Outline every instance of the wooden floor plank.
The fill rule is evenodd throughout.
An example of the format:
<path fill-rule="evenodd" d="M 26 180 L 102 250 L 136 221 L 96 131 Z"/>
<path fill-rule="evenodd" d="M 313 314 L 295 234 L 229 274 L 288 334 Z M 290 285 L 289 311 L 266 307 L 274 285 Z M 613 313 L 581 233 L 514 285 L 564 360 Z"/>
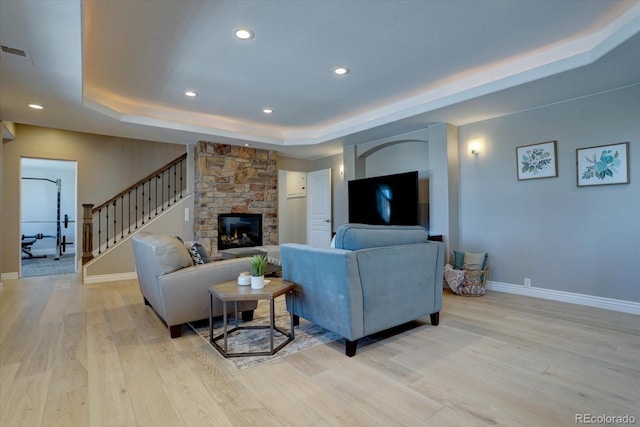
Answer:
<path fill-rule="evenodd" d="M 463 298 L 445 292 L 439 327 L 433 327 L 427 317 L 360 341 L 355 358 L 344 356 L 344 340 L 323 344 L 253 368 L 237 370 L 189 328 L 183 328 L 183 336 L 174 340 L 153 310 L 144 304 L 136 280 L 82 286 L 79 275 L 4 281 L 0 294 L 0 421 L 3 427 L 83 425 L 192 426 L 398 426 L 575 425 L 575 413 L 640 416 L 640 316 L 492 291 L 481 298 Z"/>
<path fill-rule="evenodd" d="M 89 393 L 89 403 L 90 425 L 95 426 L 127 425 L 132 420 L 136 420 L 120 358 L 114 343 L 113 334 L 106 320 L 106 316 L 103 310 L 94 310 L 90 307 L 87 313 L 87 333 Z M 95 293 L 93 297 L 94 301 L 102 293 Z"/>

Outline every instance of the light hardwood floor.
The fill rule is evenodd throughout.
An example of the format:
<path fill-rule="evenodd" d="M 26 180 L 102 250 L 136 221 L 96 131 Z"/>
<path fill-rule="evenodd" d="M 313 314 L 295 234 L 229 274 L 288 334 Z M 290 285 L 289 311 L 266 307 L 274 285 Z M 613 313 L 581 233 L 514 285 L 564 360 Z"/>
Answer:
<path fill-rule="evenodd" d="M 497 425 L 552 426 L 575 425 L 575 414 L 610 415 L 632 415 L 640 425 L 640 316 L 494 292 L 480 298 L 457 297 L 445 292 L 439 327 L 430 326 L 428 316 L 412 327 L 367 346 L 359 346 L 355 358 L 344 356 L 344 342 L 321 345 L 257 367 L 237 371 L 198 336 L 184 329 L 182 338 L 170 340 L 169 333 L 150 308 L 144 305 L 136 281 L 125 281 L 96 285 L 81 285 L 78 275 L 6 280 L 0 292 L 0 422 L 1 426 L 266 426 L 390 426 L 397 425 L 454 426 Z"/>

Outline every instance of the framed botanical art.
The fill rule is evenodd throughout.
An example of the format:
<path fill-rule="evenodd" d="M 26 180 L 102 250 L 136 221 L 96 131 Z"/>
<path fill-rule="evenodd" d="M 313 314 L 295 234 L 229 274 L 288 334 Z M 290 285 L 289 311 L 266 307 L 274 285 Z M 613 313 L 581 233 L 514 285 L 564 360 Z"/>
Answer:
<path fill-rule="evenodd" d="M 625 184 L 629 183 L 629 158 L 628 154 L 629 146 L 628 142 L 619 143 L 578 149 L 576 150 L 577 172 L 577 187 L 586 186 L 620 184 Z"/>
<path fill-rule="evenodd" d="M 554 177 L 558 177 L 556 140 L 546 142 L 522 146 L 516 148 L 516 153 L 518 180 L 523 180 Z"/>

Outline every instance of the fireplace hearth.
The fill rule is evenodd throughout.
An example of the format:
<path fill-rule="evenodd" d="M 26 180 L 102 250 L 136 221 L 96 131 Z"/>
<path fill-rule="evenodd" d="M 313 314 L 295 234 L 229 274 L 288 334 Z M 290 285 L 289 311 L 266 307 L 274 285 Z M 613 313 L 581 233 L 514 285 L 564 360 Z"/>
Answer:
<path fill-rule="evenodd" d="M 245 247 L 262 246 L 263 242 L 262 233 L 262 214 L 238 213 L 218 214 L 218 251 L 233 248 Z"/>

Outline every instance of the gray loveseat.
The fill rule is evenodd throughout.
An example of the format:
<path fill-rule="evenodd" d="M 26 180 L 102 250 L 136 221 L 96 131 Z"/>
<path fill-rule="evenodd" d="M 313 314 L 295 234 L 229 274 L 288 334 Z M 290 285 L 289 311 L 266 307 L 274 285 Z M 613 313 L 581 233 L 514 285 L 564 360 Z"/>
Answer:
<path fill-rule="evenodd" d="M 241 271 L 250 271 L 250 258 L 241 258 L 218 261 L 205 264 L 193 265 L 192 259 L 184 245 L 176 237 L 140 232 L 132 237 L 137 276 L 145 304 L 150 305 L 168 327 L 172 338 L 181 337 L 181 328 L 184 323 L 209 318 L 209 303 L 208 286 L 236 279 Z M 257 301 L 244 301 L 238 303 L 238 311 L 242 313 L 243 320 L 253 319 L 253 312 L 257 305 Z M 213 316 L 222 315 L 222 303 L 215 299 L 213 310 Z M 228 313 L 234 313 L 233 303 L 228 303 L 227 308 Z"/>
<path fill-rule="evenodd" d="M 438 325 L 442 301 L 443 283 L 444 247 L 443 243 L 428 241 L 428 232 L 420 226 L 377 226 L 357 224 L 346 224 L 339 227 L 335 237 L 335 248 L 318 248 L 297 244 L 281 244 L 283 279 L 296 283 L 296 294 L 293 306 L 286 307 L 296 316 L 302 317 L 346 338 L 346 355 L 351 356 L 355 355 L 358 339 L 428 315 L 433 325 Z"/>

